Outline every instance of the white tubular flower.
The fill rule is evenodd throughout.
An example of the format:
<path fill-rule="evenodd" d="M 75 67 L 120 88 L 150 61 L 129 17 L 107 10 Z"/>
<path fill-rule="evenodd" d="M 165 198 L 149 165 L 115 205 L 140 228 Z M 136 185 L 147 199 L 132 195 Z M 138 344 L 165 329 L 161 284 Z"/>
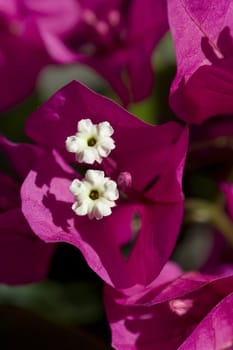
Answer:
<path fill-rule="evenodd" d="M 115 200 L 117 200 L 119 196 L 116 183 L 108 178 L 104 176 L 104 172 L 99 170 L 87 170 L 84 180 L 80 180 L 76 179 L 71 183 L 70 189 L 71 193 L 75 196 L 76 200 L 72 207 L 73 211 L 78 215 L 82 216 L 87 215 L 91 219 L 95 218 L 98 220 L 102 218 L 111 214 L 111 208 L 115 206 Z"/>
<path fill-rule="evenodd" d="M 114 131 L 109 122 L 105 121 L 98 124 L 93 124 L 90 119 L 83 119 L 78 122 L 77 128 L 77 132 L 74 136 L 69 136 L 66 140 L 66 147 L 69 152 L 75 153 L 77 161 L 81 163 L 93 164 L 96 160 L 98 163 L 102 163 L 103 158 L 107 157 L 110 153 L 115 147 L 115 143 L 111 136 Z"/>

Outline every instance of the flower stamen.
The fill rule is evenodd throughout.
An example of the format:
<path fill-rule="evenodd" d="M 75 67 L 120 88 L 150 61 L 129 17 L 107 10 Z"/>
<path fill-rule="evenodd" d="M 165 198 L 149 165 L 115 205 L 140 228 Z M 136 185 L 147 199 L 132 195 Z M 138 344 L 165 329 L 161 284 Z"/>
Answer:
<path fill-rule="evenodd" d="M 91 137 L 87 142 L 88 146 L 91 147 L 95 146 L 97 142 L 95 138 L 93 137 Z"/>
<path fill-rule="evenodd" d="M 91 190 L 90 195 L 89 193 L 89 197 L 93 200 L 97 200 L 99 197 L 99 192 L 96 190 Z"/>

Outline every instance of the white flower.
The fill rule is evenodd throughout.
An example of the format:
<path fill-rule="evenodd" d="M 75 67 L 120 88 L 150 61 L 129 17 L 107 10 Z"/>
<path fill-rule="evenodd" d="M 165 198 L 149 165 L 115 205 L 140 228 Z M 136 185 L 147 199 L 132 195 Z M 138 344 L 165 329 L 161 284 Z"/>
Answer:
<path fill-rule="evenodd" d="M 68 151 L 76 154 L 76 159 L 81 163 L 83 162 L 88 164 L 92 164 L 96 161 L 101 164 L 103 158 L 108 156 L 115 147 L 114 141 L 111 136 L 114 131 L 109 122 L 105 121 L 95 125 L 90 119 L 83 119 L 78 122 L 77 128 L 77 132 L 74 136 L 69 136 L 66 140 L 66 147 Z"/>
<path fill-rule="evenodd" d="M 72 206 L 73 211 L 78 215 L 82 216 L 87 215 L 91 219 L 96 218 L 97 220 L 102 218 L 111 214 L 111 208 L 115 206 L 115 200 L 117 200 L 119 196 L 116 183 L 108 178 L 104 176 L 104 172 L 99 170 L 87 170 L 87 171 L 83 180 L 76 179 L 71 183 L 70 190 L 76 199 L 75 203 Z"/>

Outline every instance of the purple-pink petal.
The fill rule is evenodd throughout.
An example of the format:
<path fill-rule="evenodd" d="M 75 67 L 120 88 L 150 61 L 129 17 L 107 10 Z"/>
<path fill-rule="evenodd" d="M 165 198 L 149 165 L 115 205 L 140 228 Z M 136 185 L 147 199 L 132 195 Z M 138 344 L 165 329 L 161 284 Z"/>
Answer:
<path fill-rule="evenodd" d="M 133 175 L 133 185 L 136 190 L 141 191 L 143 190 L 158 177 L 158 185 L 151 188 L 147 188 L 149 198 L 155 196 L 155 191 L 159 200 L 172 201 L 182 199 L 181 182 L 181 178 L 188 141 L 188 129 L 183 127 L 177 123 L 169 123 L 158 127 L 154 127 L 141 121 L 112 101 L 95 93 L 76 81 L 73 81 L 55 94 L 28 119 L 26 129 L 29 136 L 38 143 L 48 148 L 55 148 L 59 150 L 66 160 L 71 161 L 75 158 L 67 152 L 65 148 L 65 140 L 77 130 L 77 122 L 81 119 L 90 118 L 95 124 L 104 121 L 109 121 L 114 129 L 114 133 L 113 137 L 117 145 L 116 149 L 111 154 L 111 158 L 117 163 L 118 171 L 127 171 Z M 104 161 L 103 165 L 106 170 L 109 170 L 109 164 Z M 153 166 L 153 172 L 143 170 L 152 168 Z M 169 188 L 169 191 L 165 191 L 165 187 Z M 138 160 L 140 158 L 140 167 Z M 164 174 L 166 171 L 168 175 Z"/>
<path fill-rule="evenodd" d="M 177 62 L 177 73 L 172 85 L 171 90 L 170 102 L 172 107 L 179 117 L 188 122 L 196 123 L 200 123 L 211 117 L 220 114 L 232 114 L 232 95 L 233 91 L 232 64 L 233 50 L 232 31 L 232 17 L 233 7 L 231 1 L 218 1 L 210 2 L 206 0 L 194 2 L 190 0 L 180 1 L 172 1 L 168 1 L 168 10 L 170 27 L 172 32 L 176 54 Z"/>
<path fill-rule="evenodd" d="M 34 90 L 37 78 L 42 68 L 54 62 L 53 56 L 49 56 L 52 50 L 51 45 L 51 39 L 49 42 L 50 46 L 47 46 L 48 42 L 47 38 L 62 39 L 73 27 L 77 21 L 77 4 L 75 0 L 59 0 L 56 4 L 52 1 L 48 0 L 21 1 L 13 0 L 6 5 L 2 0 L 0 4 L 0 25 L 1 29 L 0 36 L 1 41 L 0 56 L 0 73 L 1 77 L 0 92 L 1 99 L 0 104 L 0 111 L 10 107 L 20 102 L 28 96 Z"/>
<path fill-rule="evenodd" d="M 233 320 L 233 292 L 231 294 L 218 303 L 208 315 L 200 323 L 194 331 L 182 345 L 177 350 L 202 350 L 211 349 L 215 350 L 222 349 L 227 349 L 231 350 L 233 347 L 233 326 L 232 328 Z"/>
<path fill-rule="evenodd" d="M 1 170 L 0 177 L 1 190 L 0 199 L 0 282 L 14 285 L 19 284 L 36 282 L 41 280 L 47 276 L 50 262 L 55 248 L 53 244 L 49 245 L 40 240 L 31 230 L 21 211 L 20 186 L 25 177 L 43 153 L 43 151 L 36 146 L 11 142 L 0 136 L 0 147 L 1 155 L 6 158 L 10 172 L 8 174 Z"/>
<path fill-rule="evenodd" d="M 46 244 L 33 234 L 28 225 L 19 208 L 13 209 L 0 214 L 0 282 L 12 285 L 18 285 L 20 284 L 37 282 L 43 279 L 47 276 L 49 267 L 55 246 L 51 244 Z"/>
<path fill-rule="evenodd" d="M 114 125 L 125 127 L 141 127 L 141 122 L 135 118 L 132 118 L 132 115 L 109 99 L 100 96 L 76 81 L 75 80 L 60 90 L 54 95 L 43 105 L 39 109 L 34 112 L 27 122 L 26 127 L 27 134 L 38 143 L 45 146 L 58 149 L 67 157 L 67 153 L 65 149 L 65 141 L 67 137 L 73 134 L 77 129 L 77 124 L 78 120 L 83 119 L 90 118 L 96 123 L 107 120 L 111 122 Z"/>
<path fill-rule="evenodd" d="M 69 154 L 65 148 L 65 139 L 76 132 L 78 121 L 84 118 L 90 118 L 94 124 L 105 121 L 109 121 L 114 130 L 113 136 L 116 146 L 109 157 L 103 161 L 101 166 L 106 175 L 117 181 L 119 174 L 128 173 L 133 182 L 126 189 L 126 199 L 120 198 L 110 217 L 94 222 L 86 217 L 77 217 L 70 208 L 74 200 L 69 190 L 69 186 L 72 180 L 79 175 L 66 165 L 57 154 L 45 156 L 33 171 L 31 171 L 25 181 L 22 189 L 23 211 L 32 228 L 40 238 L 46 241 L 63 241 L 71 243 L 81 250 L 89 265 L 108 283 L 122 289 L 128 288 L 136 284 L 146 285 L 154 279 L 168 259 L 174 246 L 179 230 L 183 214 L 183 196 L 181 182 L 188 141 L 188 129 L 176 123 L 168 123 L 162 126 L 154 126 L 144 123 L 110 100 L 98 95 L 79 83 L 74 81 L 59 91 L 30 117 L 27 124 L 27 132 L 35 141 L 49 149 L 49 153 L 54 148 L 70 163 L 74 163 L 74 155 Z M 128 258 L 124 257 L 122 252 L 123 246 L 132 243 L 135 233 L 137 236 Z M 137 233 L 133 232 L 132 225 L 136 215 L 141 223 Z M 31 211 L 32 207 L 37 209 Z"/>
<path fill-rule="evenodd" d="M 144 206 L 140 204 L 122 204 L 113 209 L 112 215 L 102 220 L 93 222 L 86 218 L 75 217 L 71 209 L 73 197 L 69 191 L 69 186 L 75 174 L 64 171 L 52 156 L 45 156 L 38 164 L 38 168 L 30 172 L 22 187 L 23 211 L 33 230 L 42 239 L 48 242 L 63 241 L 71 243 L 81 250 L 88 263 L 96 273 L 100 275 L 106 282 L 119 288 L 127 288 L 135 284 L 148 284 L 158 273 L 167 260 L 174 245 L 183 213 L 183 203 L 170 203 Z M 122 254 L 121 247 L 130 241 L 133 236 L 132 227 L 133 216 L 138 214 L 142 222 L 139 234 L 128 260 Z M 148 251 L 145 257 L 144 251 Z"/>
<path fill-rule="evenodd" d="M 137 0 L 129 2 L 124 0 L 116 1 L 110 1 L 104 0 L 102 1 L 79 2 L 80 6 L 77 12 L 77 24 L 75 28 L 63 38 L 49 38 L 49 41 L 52 45 L 51 55 L 59 62 L 64 62 L 75 61 L 79 63 L 83 63 L 94 69 L 107 80 L 110 85 L 120 98 L 125 106 L 132 102 L 136 102 L 148 96 L 152 90 L 153 82 L 153 72 L 151 60 L 153 51 L 160 40 L 168 29 L 166 1 Z M 105 29 L 103 33 L 98 28 L 99 23 L 103 25 Z M 91 16 L 90 23 L 87 19 L 87 13 Z M 111 20 L 111 15 L 116 17 Z"/>
<path fill-rule="evenodd" d="M 5 158 L 12 169 L 17 175 L 18 178 L 22 181 L 33 167 L 37 160 L 43 154 L 43 150 L 37 146 L 24 143 L 14 143 L 8 140 L 2 136 L 0 136 L 0 150 Z"/>
<path fill-rule="evenodd" d="M 126 297 L 108 286 L 105 287 L 105 305 L 112 332 L 112 344 L 114 348 L 118 350 L 125 349 L 150 350 L 163 349 L 167 350 L 184 349 L 220 349 L 232 345 L 232 312 L 228 310 L 232 303 L 232 293 L 233 281 L 232 276 L 221 278 L 215 278 L 194 273 L 192 274 L 185 274 L 180 277 L 176 276 L 174 280 L 163 285 L 156 285 L 156 279 L 149 289 L 149 287 L 137 295 L 133 294 L 131 298 Z"/>

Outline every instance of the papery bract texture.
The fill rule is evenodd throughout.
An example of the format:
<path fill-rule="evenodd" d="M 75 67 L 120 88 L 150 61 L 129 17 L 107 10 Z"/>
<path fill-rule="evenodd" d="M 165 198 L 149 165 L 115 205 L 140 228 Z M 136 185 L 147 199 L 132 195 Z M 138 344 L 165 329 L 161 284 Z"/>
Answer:
<path fill-rule="evenodd" d="M 177 62 L 177 73 L 171 88 L 170 103 L 176 114 L 187 122 L 196 123 L 201 123 L 211 117 L 220 114 L 232 114 L 233 110 L 233 43 L 232 32 L 233 28 L 232 24 L 233 6 L 232 1 L 228 0 L 224 1 L 215 1 L 170 0 L 168 4 L 169 21 L 175 47 Z"/>
<path fill-rule="evenodd" d="M 231 349 L 233 345 L 232 331 L 233 315 L 232 309 L 233 297 L 233 276 L 219 278 L 202 275 L 198 273 L 187 273 L 180 276 L 173 272 L 169 272 L 171 267 L 167 265 L 166 269 L 162 270 L 161 275 L 167 275 L 167 281 L 163 284 L 157 284 L 155 280 L 150 286 L 140 293 L 136 294 L 134 290 L 132 296 L 125 296 L 108 286 L 105 287 L 105 305 L 112 332 L 112 346 L 118 350 L 158 350 L 162 349 L 167 350 L 186 350 L 195 349 L 206 350 Z M 171 281 L 172 275 L 174 279 Z"/>
<path fill-rule="evenodd" d="M 27 133 L 35 141 L 49 150 L 48 154 L 42 158 L 37 167 L 30 172 L 22 188 L 23 211 L 33 230 L 39 237 L 48 242 L 63 241 L 71 243 L 80 249 L 91 268 L 109 284 L 121 289 L 130 287 L 137 284 L 146 285 L 156 277 L 170 256 L 178 235 L 183 214 L 182 174 L 188 142 L 188 129 L 174 122 L 159 126 L 152 126 L 141 121 L 113 102 L 93 92 L 82 85 L 74 81 L 59 91 L 30 117 L 27 124 Z M 91 118 L 93 125 L 108 120 L 114 131 L 115 150 L 97 167 L 117 183 L 119 175 L 126 174 L 132 179 L 132 183 L 126 181 L 126 187 L 112 210 L 112 214 L 98 221 L 75 215 L 71 209 L 75 199 L 68 189 L 73 179 L 82 177 L 70 165 L 80 166 L 73 155 L 65 149 L 65 140 L 76 131 L 78 121 Z M 132 244 L 129 256 L 122 251 Z M 134 220 L 140 221 L 135 229 Z"/>
<path fill-rule="evenodd" d="M 31 145 L 11 143 L 2 137 L 0 139 L 0 153 L 7 162 L 10 171 L 9 173 L 1 169 L 0 174 L 1 193 L 0 194 L 0 283 L 5 283 L 14 285 L 19 284 L 36 282 L 41 280 L 47 276 L 50 262 L 55 248 L 55 244 L 47 244 L 40 240 L 32 231 L 23 215 L 21 210 L 20 187 L 22 182 L 27 174 L 33 167 L 35 163 L 41 155 L 42 151 L 36 147 Z"/>
<path fill-rule="evenodd" d="M 132 102 L 137 102 L 149 96 L 152 91 L 154 76 L 151 59 L 153 51 L 160 40 L 168 29 L 166 0 L 135 0 L 131 1 L 121 0 L 109 0 L 87 1 L 83 1 L 76 1 L 79 5 L 79 10 L 77 14 L 78 23 L 71 33 L 62 38 L 51 37 L 51 54 L 56 61 L 60 62 L 66 58 L 67 62 L 74 61 L 86 64 L 95 70 L 107 80 L 115 92 L 116 92 L 125 106 Z"/>

